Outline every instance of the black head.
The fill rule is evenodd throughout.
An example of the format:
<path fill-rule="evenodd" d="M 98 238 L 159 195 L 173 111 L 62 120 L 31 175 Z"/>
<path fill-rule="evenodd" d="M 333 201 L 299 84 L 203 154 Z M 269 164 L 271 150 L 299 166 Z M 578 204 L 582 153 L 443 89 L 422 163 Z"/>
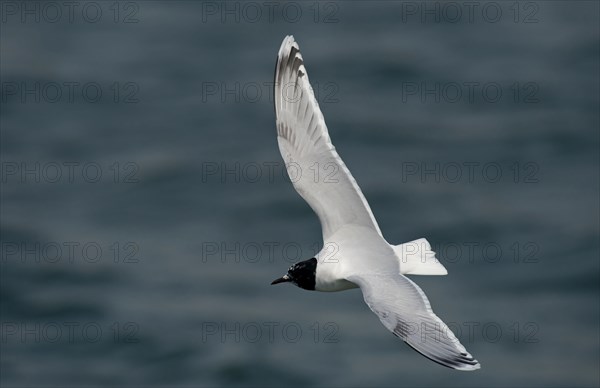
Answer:
<path fill-rule="evenodd" d="M 272 285 L 285 282 L 291 282 L 301 288 L 308 290 L 315 290 L 317 260 L 315 257 L 308 260 L 300 262 L 290 267 L 286 275 L 273 281 Z"/>

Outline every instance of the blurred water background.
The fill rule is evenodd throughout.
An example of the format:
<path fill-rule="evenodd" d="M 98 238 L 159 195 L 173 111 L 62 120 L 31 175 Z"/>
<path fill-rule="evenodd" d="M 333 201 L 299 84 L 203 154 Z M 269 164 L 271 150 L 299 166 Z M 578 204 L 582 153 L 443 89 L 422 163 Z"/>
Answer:
<path fill-rule="evenodd" d="M 465 3 L 373 1 L 275 2 L 109 1 L 62 3 L 2 1 L 0 56 L 2 91 L 1 120 L 1 386 L 23 386 L 598 386 L 599 382 L 599 87 L 599 5 L 592 1 L 477 2 Z M 294 262 L 311 258 L 321 241 L 319 221 L 286 178 L 276 141 L 271 89 L 276 52 L 286 34 L 295 34 L 335 145 L 362 188 L 387 240 L 395 244 L 426 236 L 450 273 L 445 277 L 412 277 L 427 293 L 434 308 L 483 366 L 477 373 L 460 373 L 431 363 L 391 336 L 363 302 L 359 289 L 326 295 L 268 284 Z"/>

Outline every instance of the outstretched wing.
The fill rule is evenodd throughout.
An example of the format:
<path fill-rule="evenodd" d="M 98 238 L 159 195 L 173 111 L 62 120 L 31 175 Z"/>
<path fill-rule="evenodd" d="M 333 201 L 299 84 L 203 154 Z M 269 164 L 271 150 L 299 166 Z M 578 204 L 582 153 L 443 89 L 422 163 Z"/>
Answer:
<path fill-rule="evenodd" d="M 426 357 L 440 364 L 450 368 L 467 371 L 479 369 L 480 365 L 458 340 L 448 327 L 432 310 L 429 302 L 423 291 L 411 280 L 401 275 L 392 274 L 388 275 L 378 274 L 349 276 L 348 280 L 360 286 L 366 303 L 379 318 L 384 326 L 414 349 Z"/>
<path fill-rule="evenodd" d="M 316 213 L 321 223 L 325 240 L 343 226 L 349 224 L 354 224 L 373 228 L 380 234 L 380 230 L 365 198 L 352 175 L 339 156 L 331 142 L 326 125 L 310 84 L 299 48 L 291 35 L 284 39 L 278 54 L 275 77 L 274 95 L 279 148 L 285 162 L 288 173 L 295 188 Z"/>

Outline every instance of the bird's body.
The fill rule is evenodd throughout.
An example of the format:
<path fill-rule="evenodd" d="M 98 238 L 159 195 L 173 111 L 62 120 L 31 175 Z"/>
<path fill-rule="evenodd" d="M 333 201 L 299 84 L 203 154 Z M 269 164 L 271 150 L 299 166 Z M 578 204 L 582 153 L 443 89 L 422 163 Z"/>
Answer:
<path fill-rule="evenodd" d="M 421 239 L 398 245 L 391 245 L 385 240 L 370 208 L 357 183 L 333 146 L 322 114 L 313 93 L 299 48 L 291 35 L 284 39 L 278 54 L 274 92 L 278 140 L 279 147 L 294 187 L 316 213 L 322 225 L 324 248 L 313 258 L 290 267 L 287 274 L 271 283 L 292 282 L 304 289 L 327 292 L 340 291 L 360 287 L 366 303 L 389 330 L 423 355 L 445 366 L 461 370 L 474 370 L 480 367 L 479 363 L 468 353 L 448 328 L 433 312 L 426 296 L 418 286 L 404 275 L 446 275 L 446 270 L 437 260 L 427 240 Z"/>
<path fill-rule="evenodd" d="M 324 247 L 316 256 L 318 262 L 316 276 L 317 291 L 340 291 L 359 287 L 347 279 L 354 273 L 383 272 L 398 269 L 398 261 L 391 246 L 376 232 L 371 228 L 350 224 L 337 231 L 329 240 L 324 242 Z"/>

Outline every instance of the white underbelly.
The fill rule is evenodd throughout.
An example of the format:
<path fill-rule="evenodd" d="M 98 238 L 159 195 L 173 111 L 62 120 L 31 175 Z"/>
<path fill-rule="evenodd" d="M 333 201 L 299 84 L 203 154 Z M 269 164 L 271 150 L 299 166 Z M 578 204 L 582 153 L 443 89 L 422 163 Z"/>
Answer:
<path fill-rule="evenodd" d="M 315 290 L 327 292 L 343 291 L 348 289 L 359 288 L 356 284 L 346 280 L 347 276 L 370 271 L 379 271 L 384 268 L 391 267 L 399 271 L 397 259 L 390 245 L 373 229 L 354 226 L 348 226 L 335 234 L 325 243 L 323 249 L 316 255 L 317 261 Z"/>
<path fill-rule="evenodd" d="M 343 275 L 346 272 L 343 268 L 344 262 L 341 260 L 326 259 L 319 261 L 316 268 L 315 291 L 331 292 L 340 291 L 359 287 L 357 285 L 345 279 Z"/>
<path fill-rule="evenodd" d="M 359 287 L 355 284 L 345 279 L 325 280 L 321 280 L 317 277 L 316 283 L 315 290 L 323 292 L 334 292 L 357 288 Z"/>

